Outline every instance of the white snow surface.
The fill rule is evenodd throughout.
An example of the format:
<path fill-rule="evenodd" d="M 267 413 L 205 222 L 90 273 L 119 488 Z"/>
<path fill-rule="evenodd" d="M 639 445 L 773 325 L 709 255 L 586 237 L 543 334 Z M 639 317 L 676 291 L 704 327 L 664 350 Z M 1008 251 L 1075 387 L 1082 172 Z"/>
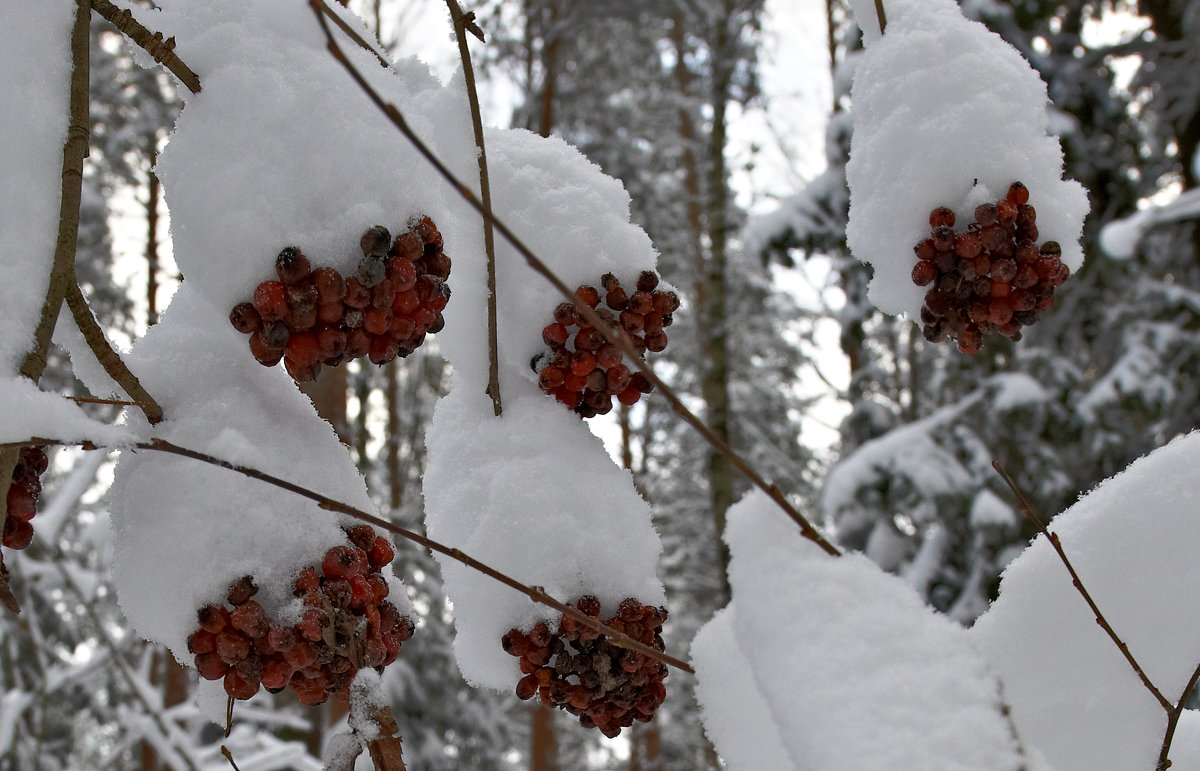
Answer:
<path fill-rule="evenodd" d="M 171 212 L 176 261 L 184 275 L 217 307 L 227 310 L 251 297 L 258 282 L 275 279 L 274 260 L 283 246 L 298 246 L 316 267 L 331 266 L 350 276 L 363 256 L 358 242 L 364 230 L 379 223 L 398 235 L 414 215 L 429 214 L 444 233 L 447 254 L 456 259 L 461 242 L 454 219 L 446 217 L 446 196 L 453 194 L 424 159 L 369 100 L 327 50 L 317 21 L 307 3 L 231 0 L 197 3 L 174 0 L 149 21 L 180 40 L 178 51 L 200 75 L 203 91 L 190 97 L 157 167 Z M 439 81 L 415 58 L 397 62 L 395 75 L 334 29 L 344 52 L 376 89 L 401 110 L 409 124 L 444 157 L 468 156 L 464 168 L 474 167 L 465 99 Z M 370 35 L 359 18 L 346 16 L 368 40 Z"/>
<path fill-rule="evenodd" d="M 0 92 L 0 176 L 6 182 L 0 189 L 0 317 L 6 333 L 0 340 L 0 371 L 6 378 L 15 375 L 24 358 L 40 317 L 56 243 L 62 179 L 63 146 L 67 133 L 71 68 L 70 38 L 77 4 L 63 0 L 27 0 L 8 6 L 0 34 L 0 72 L 5 73 L 6 85 Z M 0 402 L 7 414 L 9 403 Z"/>
<path fill-rule="evenodd" d="M 200 74 L 204 91 L 190 97 L 161 159 L 160 173 L 171 210 L 175 257 L 186 279 L 159 324 L 136 343 L 127 361 L 163 407 L 167 420 L 153 428 L 132 417 L 136 430 L 269 473 L 364 510 L 374 511 L 364 482 L 332 430 L 281 368 L 263 368 L 251 357 L 245 338 L 228 323 L 228 311 L 273 274 L 274 257 L 284 245 L 299 245 L 316 265 L 332 265 L 349 274 L 360 257 L 359 236 L 370 225 L 382 224 L 396 231 L 418 212 L 434 214 L 449 246 L 457 242 L 454 217 L 441 218 L 443 189 L 427 174 L 427 167 L 325 50 L 315 18 L 305 4 L 238 0 L 191 3 L 174 0 L 148 20 L 180 41 L 179 51 Z M 290 581 L 301 567 L 319 562 L 329 547 L 346 542 L 339 517 L 292 493 L 198 461 L 153 453 L 136 453 L 121 458 L 111 494 L 117 540 L 114 575 L 122 608 L 139 635 L 166 644 L 183 660 L 198 606 L 221 600 L 233 578 L 255 575 L 264 607 L 284 620 L 295 607 Z M 401 105 L 417 131 L 449 142 L 460 136 L 446 117 L 458 103 L 415 59 L 400 63 L 398 76 L 343 39 L 346 52 L 387 97 Z M 392 581 L 391 599 L 404 613 L 411 610 L 400 581 Z"/>
<path fill-rule="evenodd" d="M 1154 768 L 1166 726 L 1166 715 L 1096 620 L 1045 537 L 1040 537 L 1004 570 L 998 599 L 970 632 L 1004 682 L 1004 694 L 1022 739 L 1038 747 L 1059 770 Z M 1155 451 L 1097 487 L 1050 523 L 1086 588 L 1119 636 L 1169 702 L 1174 703 L 1200 660 L 1197 624 L 1200 613 L 1200 595 L 1189 589 L 1200 583 L 1200 570 L 1190 546 L 1200 541 L 1200 502 L 1195 493 L 1195 474 L 1200 462 L 1200 433 L 1193 432 Z M 1172 753 L 1173 768 L 1200 768 L 1195 712 L 1188 711 L 1180 727 L 1186 727 Z"/>
<path fill-rule="evenodd" d="M 719 611 L 697 632 L 690 646 L 691 661 L 696 673 L 695 697 L 701 706 L 704 729 L 729 769 L 786 769 L 792 765 L 767 701 L 756 685 L 753 670 L 734 634 L 738 624 L 736 609 L 732 603 Z"/>
<path fill-rule="evenodd" d="M 599 288 L 601 275 L 611 272 L 627 287 L 633 287 L 640 271 L 655 268 L 657 256 L 645 231 L 630 222 L 630 198 L 619 181 L 607 176 L 573 147 L 557 137 L 545 138 L 524 130 L 490 130 L 485 137 L 494 212 L 570 289 L 586 283 Z M 532 358 L 546 349 L 540 332 L 553 321 L 553 309 L 565 300 L 547 280 L 527 266 L 524 258 L 497 232 L 497 305 L 501 393 L 538 391 L 536 372 L 529 366 Z M 439 348 L 453 364 L 458 386 L 480 391 L 487 386 L 487 350 L 486 279 L 480 250 L 480 261 L 450 276 L 454 294 L 448 307 L 455 311 L 456 326 L 439 334 Z M 474 185 L 478 173 L 473 154 L 463 176 Z M 481 229 L 478 215 L 471 214 L 475 229 Z"/>
<path fill-rule="evenodd" d="M 943 205 L 955 210 L 959 233 L 973 220 L 976 205 L 1003 199 L 1012 181 L 1022 181 L 1030 190 L 1030 204 L 1036 208 L 1040 242 L 1055 240 L 1062 246 L 1062 261 L 1076 273 L 1084 260 L 1079 240 L 1088 206 L 1085 190 L 1077 182 L 1062 180 L 1063 158 L 1058 138 L 1048 135 L 1046 85 L 1015 49 L 980 23 L 966 19 L 952 0 L 890 0 L 886 3 L 887 32 L 880 37 L 872 0 L 852 2 L 867 44 L 852 85 L 854 129 L 846 175 L 851 197 L 846 240 L 854 256 L 875 268 L 867 298 L 884 312 L 918 318 L 925 290 L 912 284 L 910 273 L 916 259 L 912 248 L 929 234 L 929 211 Z"/>
<path fill-rule="evenodd" d="M 450 393 L 438 405 L 427 433 L 428 465 L 423 484 L 429 535 L 562 600 L 571 602 L 588 593 L 600 598 L 608 615 L 628 596 L 656 606 L 666 599 L 655 572 L 660 545 L 647 503 L 637 494 L 630 474 L 618 468 L 580 418 L 539 390 L 531 359 L 546 350 L 541 333 L 564 298 L 497 233 L 497 327 L 503 417 L 496 418 L 487 395 L 487 287 L 482 258 L 451 274 L 453 292 L 438 345 L 453 367 Z M 600 276 L 609 271 L 631 287 L 640 271 L 655 268 L 655 253 L 645 232 L 629 222 L 629 198 L 623 187 L 565 142 L 520 130 L 489 131 L 486 138 L 494 212 L 571 288 L 584 284 L 599 286 Z M 557 613 L 452 560 L 440 558 L 447 593 L 454 602 L 457 631 L 455 653 L 463 676 L 473 684 L 508 691 L 520 677 L 517 659 L 502 652 L 499 638 L 512 627 L 530 628 L 537 620 L 555 618 Z M 473 183 L 477 177 L 474 155 L 467 154 L 462 178 Z M 477 214 L 467 213 L 476 230 L 481 229 Z"/>
<path fill-rule="evenodd" d="M 450 545 L 527 584 L 540 586 L 559 600 L 572 601 L 587 593 L 597 596 L 603 604 L 602 616 L 612 615 L 623 598 L 634 597 L 647 604 L 662 605 L 666 598 L 655 571 L 661 544 L 650 522 L 650 506 L 636 493 L 630 473 L 614 465 L 600 442 L 576 415 L 531 386 L 526 389 L 511 388 L 506 392 L 503 418 L 494 418 L 490 400 L 483 393 L 456 385 L 437 405 L 427 436 L 429 458 L 423 486 L 429 537 Z M 537 620 L 557 618 L 557 612 L 456 561 L 441 558 L 446 593 L 453 599 L 457 631 L 454 650 L 465 680 L 475 685 L 509 691 L 520 677 L 517 659 L 503 652 L 499 639 L 513 626 L 528 630 Z"/>
<path fill-rule="evenodd" d="M 5 330 L 0 348 L 0 442 L 18 441 L 38 436 L 69 441 L 85 439 L 115 444 L 128 437 L 122 432 L 90 419 L 75 404 L 39 389 L 17 373 L 29 349 L 40 317 L 56 246 L 61 192 L 63 149 L 69 116 L 69 87 L 71 72 L 70 40 L 76 5 L 62 0 L 25 1 L 6 9 L 5 23 L 0 31 L 0 71 L 5 73 L 6 83 L 0 94 L 0 178 L 7 182 L 0 190 L 0 322 Z"/>
<path fill-rule="evenodd" d="M 728 691 L 708 684 L 697 689 L 706 726 L 720 751 L 740 760 L 734 768 L 856 769 L 1016 771 L 1024 761 L 1002 712 L 998 684 L 963 628 L 928 608 L 904 581 L 881 571 L 861 554 L 832 558 L 804 538 L 764 494 L 755 492 L 731 508 L 725 537 L 731 551 L 730 580 L 735 612 L 731 635 L 705 627 L 700 634 L 711 647 L 702 646 L 697 675 L 715 674 L 719 683 L 731 680 L 726 670 L 711 665 L 713 659 L 736 660 L 741 653 L 753 674 L 753 683 L 766 703 L 790 761 L 785 765 L 772 764 L 744 739 L 721 742 L 725 732 L 711 725 L 714 718 L 725 719 L 745 685 L 744 679 Z M 726 649 L 721 657 L 712 649 L 724 642 Z M 763 746 L 768 753 L 776 748 L 768 741 Z"/>

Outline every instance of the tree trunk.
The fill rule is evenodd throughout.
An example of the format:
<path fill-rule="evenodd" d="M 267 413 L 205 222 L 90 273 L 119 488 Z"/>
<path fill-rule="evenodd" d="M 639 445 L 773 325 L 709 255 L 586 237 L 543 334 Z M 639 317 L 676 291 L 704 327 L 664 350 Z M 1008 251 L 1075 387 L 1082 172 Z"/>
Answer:
<path fill-rule="evenodd" d="M 148 197 L 145 205 L 147 224 L 146 256 L 148 273 L 147 286 L 147 326 L 154 326 L 158 321 L 157 299 L 159 261 L 158 250 L 158 215 L 160 192 L 160 183 L 153 169 L 157 153 L 157 136 L 150 138 L 154 145 L 150 148 L 151 166 L 148 181 Z"/>
<path fill-rule="evenodd" d="M 719 438 L 729 444 L 729 361 L 727 339 L 726 285 L 729 193 L 724 153 L 727 141 L 726 108 L 729 99 L 733 67 L 730 34 L 727 21 L 733 14 L 732 0 L 723 2 L 725 14 L 717 21 L 710 47 L 712 75 L 711 91 L 712 123 L 708 152 L 709 158 L 707 201 L 705 216 L 710 251 L 703 276 L 705 293 L 701 319 L 703 354 L 706 364 L 702 385 L 708 425 Z M 726 512 L 733 501 L 733 469 L 728 457 L 710 449 L 708 460 L 710 496 L 722 572 L 728 569 L 728 550 L 722 538 L 725 527 Z"/>
<path fill-rule="evenodd" d="M 558 766 L 556 734 L 553 722 L 553 709 L 537 701 L 533 707 L 531 713 L 531 732 L 530 771 L 557 771 Z"/>

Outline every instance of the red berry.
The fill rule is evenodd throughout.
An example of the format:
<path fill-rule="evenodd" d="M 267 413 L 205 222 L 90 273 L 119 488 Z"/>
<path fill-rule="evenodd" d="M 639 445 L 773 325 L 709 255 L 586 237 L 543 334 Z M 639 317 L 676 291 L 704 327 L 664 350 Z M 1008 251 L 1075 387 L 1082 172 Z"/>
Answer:
<path fill-rule="evenodd" d="M 599 303 L 600 299 L 598 291 L 593 287 L 584 285 L 577 288 L 576 292 L 576 296 L 590 307 L 595 308 Z"/>
<path fill-rule="evenodd" d="M 931 212 L 929 220 L 931 228 L 946 227 L 953 227 L 955 223 L 955 215 L 953 211 L 947 207 L 940 207 L 935 209 Z"/>
<path fill-rule="evenodd" d="M 257 330 L 261 326 L 262 321 L 261 317 L 253 304 L 244 302 L 234 306 L 230 313 L 230 321 L 236 330 L 244 334 L 249 334 Z"/>
<path fill-rule="evenodd" d="M 394 549 L 389 541 L 385 538 L 377 536 L 367 553 L 369 565 L 373 569 L 377 569 L 383 566 L 391 563 L 395 555 Z"/>
<path fill-rule="evenodd" d="M 276 271 L 280 281 L 286 284 L 293 284 L 303 280 L 310 274 L 310 265 L 308 259 L 295 247 L 285 247 L 276 258 Z"/>
<path fill-rule="evenodd" d="M 1014 181 L 1007 192 L 1006 200 L 1017 205 L 1023 205 L 1027 203 L 1029 198 L 1029 192 L 1027 187 L 1019 181 Z"/>
<path fill-rule="evenodd" d="M 224 681 L 224 686 L 226 693 L 236 699 L 240 699 L 244 700 L 252 697 L 259 691 L 259 682 L 255 680 L 250 680 L 241 675 L 236 669 L 231 669 L 225 674 Z"/>
<path fill-rule="evenodd" d="M 911 278 L 914 284 L 918 286 L 926 286 L 933 282 L 937 275 L 937 270 L 932 263 L 923 261 L 918 261 L 914 266 L 911 273 Z"/>
<path fill-rule="evenodd" d="M 326 578 L 340 579 L 365 573 L 368 565 L 367 555 L 364 551 L 352 546 L 335 546 L 327 552 L 322 563 L 322 570 Z"/>
<path fill-rule="evenodd" d="M 256 288 L 253 298 L 253 305 L 263 320 L 272 321 L 283 319 L 287 315 L 288 309 L 285 285 L 278 281 L 268 281 L 262 283 Z"/>
<path fill-rule="evenodd" d="M 215 680 L 224 677 L 229 667 L 220 657 L 216 652 L 208 652 L 196 655 L 195 660 L 195 664 L 201 676 L 208 680 Z"/>

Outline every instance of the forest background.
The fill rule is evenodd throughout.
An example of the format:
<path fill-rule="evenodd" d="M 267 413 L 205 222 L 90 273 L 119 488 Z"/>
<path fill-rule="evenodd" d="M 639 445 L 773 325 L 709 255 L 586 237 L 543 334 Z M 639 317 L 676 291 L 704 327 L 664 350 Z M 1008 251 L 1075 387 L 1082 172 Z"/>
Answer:
<path fill-rule="evenodd" d="M 880 314 L 865 299 L 868 272 L 844 247 L 848 199 L 844 175 L 854 110 L 848 92 L 862 44 L 846 7 L 834 0 L 811 10 L 828 25 L 812 69 L 791 73 L 807 107 L 827 119 L 823 152 L 799 141 L 796 127 L 761 121 L 772 113 L 759 76 L 772 22 L 765 3 L 748 0 L 674 0 L 656 3 L 525 0 L 476 8 L 489 42 L 479 50 L 484 102 L 510 111 L 484 119 L 563 137 L 627 187 L 634 216 L 660 251 L 659 268 L 691 308 L 654 367 L 717 431 L 848 549 L 857 549 L 911 584 L 932 607 L 969 626 L 996 595 L 1000 572 L 1034 535 L 990 463 L 998 458 L 1043 512 L 1057 512 L 1138 457 L 1195 427 L 1200 403 L 1200 228 L 1171 204 L 1196 187 L 1200 133 L 1200 19 L 1185 0 L 1130 3 L 966 2 L 962 8 L 1013 44 L 1047 81 L 1068 175 L 1088 188 L 1092 211 L 1083 232 L 1087 264 L 1061 290 L 1055 308 L 1018 343 L 991 341 L 974 357 L 925 342 L 911 322 Z M 193 674 L 128 632 L 111 590 L 105 492 L 112 471 L 103 453 L 55 453 L 34 544 L 6 560 L 21 605 L 45 611 L 0 617 L 0 768 L 217 768 L 221 736 L 190 703 Z M 514 698 L 466 686 L 452 657 L 453 615 L 429 555 L 403 548 L 395 564 L 421 614 L 420 630 L 384 678 L 413 768 L 716 768 L 686 675 L 672 673 L 671 694 L 653 723 L 613 742 Z M 116 30 L 98 18 L 92 25 L 92 145 L 85 173 L 78 264 L 80 282 L 112 339 L 132 340 L 153 324 L 175 281 L 164 209 L 152 168 L 181 104 L 170 78 L 135 65 Z M 660 569 L 669 601 L 668 650 L 683 656 L 694 633 L 729 599 L 721 540 L 726 511 L 748 485 L 652 397 L 620 415 L 609 431 L 616 454 L 652 505 L 666 555 Z M 399 365 L 335 370 L 310 392 L 349 446 L 379 505 L 395 522 L 420 530 L 424 427 L 449 378 L 445 362 L 428 345 Z M 305 709 L 281 697 L 238 710 L 238 729 L 226 743 L 247 768 L 320 768 L 325 745 L 343 718 L 335 708 Z M 351 1 L 398 57 L 417 36 L 451 45 L 440 9 L 389 0 Z M 1144 210 L 1136 248 L 1110 257 L 1100 246 L 1103 227 Z M 43 387 L 85 396 L 62 351 L 54 352 Z M 113 243 L 127 243 L 132 222 L 140 229 L 142 267 L 132 273 Z M 790 180 L 795 190 L 776 201 L 762 200 L 763 178 Z"/>

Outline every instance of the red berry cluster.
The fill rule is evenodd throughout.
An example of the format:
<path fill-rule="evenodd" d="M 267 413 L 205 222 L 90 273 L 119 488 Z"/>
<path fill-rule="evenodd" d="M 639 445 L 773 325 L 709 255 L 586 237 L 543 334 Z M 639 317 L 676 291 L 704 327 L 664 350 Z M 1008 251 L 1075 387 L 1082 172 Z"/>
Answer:
<path fill-rule="evenodd" d="M 426 333 L 436 333 L 444 327 L 442 312 L 451 294 L 446 284 L 452 261 L 442 250 L 443 238 L 431 219 L 424 216 L 393 240 L 387 228 L 375 225 L 363 234 L 360 244 L 364 255 L 354 276 L 347 278 L 331 267 L 311 269 L 309 261 L 297 247 L 283 248 L 276 260 L 277 281 L 265 281 L 256 288 L 252 302 L 239 303 L 230 312 L 230 321 L 238 331 L 250 335 L 249 348 L 263 366 L 274 366 L 282 359 L 289 374 L 299 382 L 315 380 L 322 364 L 334 366 L 366 355 L 376 365 L 409 355 L 423 343 Z"/>
<path fill-rule="evenodd" d="M 230 607 L 209 604 L 198 611 L 198 629 L 188 637 L 188 648 L 202 677 L 210 680 L 223 679 L 226 692 L 237 699 L 250 699 L 261 686 L 274 693 L 290 686 L 303 705 L 321 704 L 332 694 L 347 701 L 350 682 L 362 666 L 380 670 L 396 659 L 400 645 L 412 636 L 414 625 L 387 599 L 388 587 L 380 572 L 395 556 L 391 544 L 364 524 L 347 531 L 352 545 L 339 545 L 328 550 L 319 568 L 304 567 L 294 585 L 294 594 L 303 599 L 304 609 L 300 621 L 290 627 L 271 620 L 260 603 L 252 599 L 257 589 L 250 575 L 232 582 L 227 599 Z"/>
<path fill-rule="evenodd" d="M 918 260 L 910 275 L 917 286 L 930 286 L 920 313 L 925 338 L 934 343 L 952 337 L 963 354 L 980 351 L 983 335 L 994 331 L 1015 341 L 1021 338 L 1021 327 L 1038 322 L 1039 313 L 1053 305 L 1054 290 L 1068 279 L 1070 269 L 1060 261 L 1061 249 L 1058 243 L 1050 240 L 1037 247 L 1038 232 L 1035 207 L 1028 205 L 1029 191 L 1021 182 L 1013 182 L 1004 200 L 977 206 L 974 220 L 963 233 L 954 233 L 955 213 L 945 206 L 933 210 L 930 216 L 931 236 L 914 247 Z"/>
<path fill-rule="evenodd" d="M 567 615 L 562 615 L 555 634 L 545 622 L 538 622 L 528 634 L 513 628 L 502 637 L 502 645 L 506 652 L 519 658 L 523 676 L 516 688 L 517 696 L 524 700 L 538 695 L 544 704 L 557 706 L 577 716 L 584 727 L 596 727 L 608 737 L 615 737 L 635 720 L 648 722 L 665 697 L 666 666 L 656 659 L 612 645 L 606 638 Z M 666 608 L 647 606 L 632 598 L 627 598 L 620 604 L 618 613 L 602 622 L 642 643 L 661 651 L 665 648 L 660 631 L 667 616 Z M 599 618 L 601 606 L 597 597 L 586 595 L 573 604 L 576 609 L 593 618 Z"/>
<path fill-rule="evenodd" d="M 625 405 L 635 404 L 644 393 L 649 393 L 654 386 L 639 372 L 631 372 L 619 347 L 607 342 L 601 333 L 579 314 L 574 304 L 565 302 L 554 309 L 554 322 L 543 329 L 543 341 L 551 348 L 551 356 L 537 359 L 546 362 L 539 372 L 539 385 L 544 392 L 552 395 L 584 418 L 610 412 L 614 395 Z M 672 313 L 679 308 L 679 297 L 672 291 L 656 291 L 660 280 L 653 271 L 643 271 L 638 278 L 635 291 L 630 295 L 612 274 L 605 274 L 601 280 L 606 307 L 600 307 L 601 294 L 592 286 L 581 286 L 576 291 L 577 297 L 592 308 L 612 328 L 626 333 L 640 354 L 663 351 L 668 342 L 665 330 L 673 321 Z"/>
<path fill-rule="evenodd" d="M 6 497 L 7 515 L 3 528 L 2 545 L 14 549 L 25 549 L 31 542 L 34 530 L 31 521 L 36 512 L 37 501 L 42 489 L 40 477 L 48 467 L 48 458 L 44 447 L 38 446 L 22 447 Z"/>

